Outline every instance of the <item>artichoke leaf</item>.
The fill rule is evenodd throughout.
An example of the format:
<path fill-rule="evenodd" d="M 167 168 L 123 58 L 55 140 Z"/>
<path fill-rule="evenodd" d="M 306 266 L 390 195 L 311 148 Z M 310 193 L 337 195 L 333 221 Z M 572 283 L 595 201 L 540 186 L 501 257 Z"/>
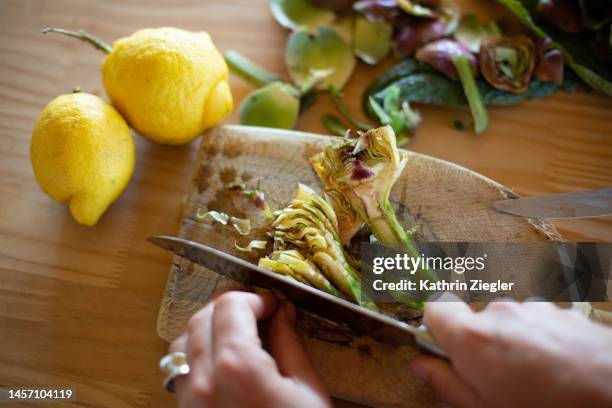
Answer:
<path fill-rule="evenodd" d="M 373 303 L 361 300 L 361 284 L 358 272 L 349 263 L 339 240 L 338 229 L 338 223 L 333 207 L 313 190 L 304 185 L 300 184 L 296 195 L 290 206 L 280 211 L 272 225 L 273 229 L 272 234 L 277 249 L 281 250 L 297 248 L 312 260 L 321 271 L 324 277 L 346 297 L 366 307 L 375 308 Z"/>
<path fill-rule="evenodd" d="M 488 37 L 501 35 L 501 31 L 496 22 L 492 21 L 484 22 L 480 22 L 476 16 L 472 14 L 466 15 L 461 18 L 457 29 L 453 35 L 455 39 L 466 47 L 470 51 L 474 53 L 479 53 L 482 41 Z"/>
<path fill-rule="evenodd" d="M 323 26 L 327 26 L 333 22 L 335 18 L 335 14 L 331 11 L 323 8 L 318 7 L 312 4 L 307 0 L 271 0 L 270 5 L 270 9 L 275 19 L 280 25 L 293 31 L 300 30 L 304 30 L 312 32 Z"/>
<path fill-rule="evenodd" d="M 357 18 L 354 26 L 353 43 L 353 48 L 355 55 L 368 64 L 373 65 L 377 64 L 385 58 L 391 49 L 391 40 L 393 28 L 390 23 L 382 22 L 372 22 L 363 17 Z"/>
<path fill-rule="evenodd" d="M 308 79 L 314 70 L 325 71 L 331 70 L 331 74 L 319 81 L 315 88 L 321 90 L 325 90 L 332 86 L 340 90 L 344 86 L 351 76 L 355 66 L 355 59 L 349 45 L 331 28 L 321 27 L 316 33 L 310 34 L 305 31 L 298 31 L 291 34 L 287 43 L 285 58 L 286 64 L 293 82 L 300 86 Z"/>

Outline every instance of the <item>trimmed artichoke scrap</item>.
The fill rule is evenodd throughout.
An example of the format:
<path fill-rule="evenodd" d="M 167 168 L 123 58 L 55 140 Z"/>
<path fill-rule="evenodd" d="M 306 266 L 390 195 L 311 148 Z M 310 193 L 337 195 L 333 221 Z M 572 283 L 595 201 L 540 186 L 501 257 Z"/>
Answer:
<path fill-rule="evenodd" d="M 268 257 L 259 260 L 259 265 L 275 272 L 290 276 L 301 282 L 306 283 L 332 294 L 344 297 L 372 309 L 376 308 L 372 302 L 362 301 L 360 277 L 358 273 L 349 263 L 339 240 L 337 219 L 333 208 L 321 197 L 307 186 L 300 184 L 295 198 L 290 206 L 280 211 L 273 223 L 272 236 L 277 250 Z"/>
<path fill-rule="evenodd" d="M 397 149 L 395 133 L 389 125 L 361 133 L 357 139 L 346 139 L 326 149 L 319 154 L 311 158 L 312 165 L 322 182 L 325 190 L 337 214 L 342 214 L 343 218 L 352 220 L 343 230 L 342 242 L 347 242 L 358 229 L 357 225 L 365 223 L 379 241 L 388 244 L 402 244 L 411 256 L 419 256 L 412 241 L 398 222 L 389 200 L 389 196 L 391 189 L 401 174 L 407 160 L 407 155 Z"/>

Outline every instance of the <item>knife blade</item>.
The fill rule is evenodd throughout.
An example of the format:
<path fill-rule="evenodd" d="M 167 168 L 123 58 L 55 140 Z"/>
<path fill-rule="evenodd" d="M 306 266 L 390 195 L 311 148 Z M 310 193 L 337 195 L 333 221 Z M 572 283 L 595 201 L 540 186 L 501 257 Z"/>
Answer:
<path fill-rule="evenodd" d="M 547 218 L 552 219 L 575 218 L 584 218 L 605 216 L 612 215 L 612 188 L 606 188 L 595 190 L 589 190 L 557 194 L 536 196 L 530 197 L 498 201 L 493 203 L 493 207 L 498 210 L 510 214 L 531 218 Z"/>
<path fill-rule="evenodd" d="M 446 360 L 446 354 L 436 343 L 425 326 L 416 327 L 362 307 L 314 288 L 273 272 L 221 251 L 193 241 L 171 236 L 151 236 L 148 241 L 160 247 L 228 278 L 247 285 L 279 291 L 301 309 L 342 325 L 346 325 L 358 332 L 394 346 L 413 345 L 423 351 Z"/>

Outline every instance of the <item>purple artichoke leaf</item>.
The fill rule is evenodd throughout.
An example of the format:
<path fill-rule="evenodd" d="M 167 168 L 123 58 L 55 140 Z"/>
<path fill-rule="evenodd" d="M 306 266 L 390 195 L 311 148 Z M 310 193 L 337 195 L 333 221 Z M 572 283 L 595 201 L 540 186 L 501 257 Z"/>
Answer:
<path fill-rule="evenodd" d="M 549 38 L 546 37 L 538 40 L 536 44 L 537 58 L 537 65 L 535 69 L 535 78 L 541 81 L 550 81 L 559 84 L 563 83 L 564 69 L 564 60 L 563 55 L 560 50 L 550 47 L 551 42 Z"/>
<path fill-rule="evenodd" d="M 483 75 L 490 84 L 497 89 L 518 94 L 523 93 L 527 90 L 535 67 L 536 54 L 533 42 L 529 37 L 523 36 L 516 37 L 496 37 L 488 38 L 482 42 L 480 54 L 480 68 Z"/>
<path fill-rule="evenodd" d="M 441 39 L 430 43 L 420 48 L 415 54 L 415 58 L 420 61 L 428 64 L 440 71 L 453 80 L 458 80 L 459 77 L 452 59 L 453 56 L 463 56 L 467 57 L 472 68 L 473 75 L 476 76 L 478 72 L 478 59 L 469 50 L 466 46 L 456 41 L 449 39 Z"/>
<path fill-rule="evenodd" d="M 412 55 L 420 47 L 430 42 L 438 39 L 444 37 L 446 28 L 444 24 L 439 20 L 419 19 L 418 21 L 414 20 L 412 24 L 406 25 L 397 30 L 394 40 L 394 51 L 396 56 L 400 58 Z"/>

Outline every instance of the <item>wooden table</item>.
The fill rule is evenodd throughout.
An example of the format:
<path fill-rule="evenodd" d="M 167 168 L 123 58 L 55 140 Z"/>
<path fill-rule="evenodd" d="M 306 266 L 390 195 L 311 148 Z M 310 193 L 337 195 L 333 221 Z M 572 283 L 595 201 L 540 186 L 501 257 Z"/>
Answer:
<path fill-rule="evenodd" d="M 137 164 L 135 174 L 126 192 L 94 229 L 76 225 L 65 208 L 44 195 L 35 182 L 29 161 L 30 134 L 36 117 L 47 102 L 78 85 L 85 91 L 102 93 L 99 52 L 73 39 L 41 35 L 40 29 L 49 26 L 85 29 L 108 40 L 124 36 L 140 28 L 167 25 L 210 32 L 220 49 L 236 48 L 269 69 L 284 74 L 283 54 L 286 33 L 272 21 L 265 0 L 97 1 L 63 0 L 1 0 L 0 5 L 0 256 L 0 385 L 76 385 L 81 407 L 173 407 L 173 398 L 161 391 L 157 361 L 167 347 L 155 334 L 156 314 L 171 258 L 143 240 L 150 234 L 174 232 L 198 143 L 174 148 L 159 146 L 137 137 Z M 432 107 L 420 107 L 425 121 L 409 148 L 462 164 L 527 195 L 612 186 L 612 101 L 601 96 L 583 94 L 561 95 L 511 108 L 491 109 L 491 128 L 483 137 L 451 129 L 451 120 L 467 113 Z M 566 221 L 555 223 L 568 240 L 612 241 L 612 223 L 610 219 Z M 362 88 L 384 69 L 360 65 L 345 92 L 350 106 L 357 113 Z M 299 120 L 299 129 L 324 132 L 318 117 L 332 110 L 328 97 L 324 96 Z M 236 77 L 231 81 L 237 103 L 252 88 Z M 489 13 L 498 12 L 485 1 L 462 2 L 463 7 Z M 235 112 L 227 122 L 237 122 Z"/>

